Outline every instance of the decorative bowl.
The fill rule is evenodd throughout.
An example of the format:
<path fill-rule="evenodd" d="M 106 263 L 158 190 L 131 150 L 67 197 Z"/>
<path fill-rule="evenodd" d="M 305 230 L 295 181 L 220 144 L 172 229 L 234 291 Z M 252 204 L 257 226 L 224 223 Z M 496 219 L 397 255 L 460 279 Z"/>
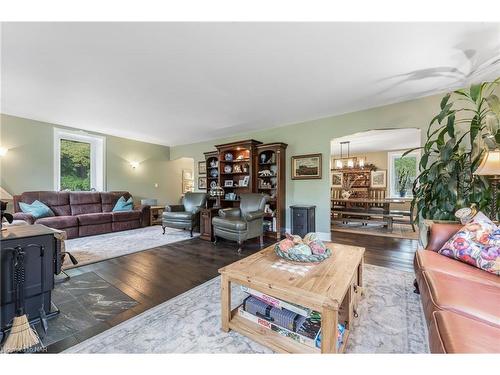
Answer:
<path fill-rule="evenodd" d="M 224 173 L 231 173 L 232 171 L 232 166 L 230 165 L 225 165 L 224 168 Z"/>
<path fill-rule="evenodd" d="M 279 247 L 279 243 L 277 243 L 274 248 L 276 254 L 280 257 L 287 260 L 292 261 L 306 263 L 317 263 L 321 262 L 330 257 L 332 253 L 331 249 L 327 248 L 323 254 L 312 254 L 308 255 L 300 254 L 294 254 L 287 252 L 282 251 Z"/>

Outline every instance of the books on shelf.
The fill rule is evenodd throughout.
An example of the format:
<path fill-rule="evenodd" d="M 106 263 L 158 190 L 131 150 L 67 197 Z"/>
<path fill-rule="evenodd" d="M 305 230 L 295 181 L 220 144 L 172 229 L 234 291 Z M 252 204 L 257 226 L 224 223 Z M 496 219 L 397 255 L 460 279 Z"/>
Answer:
<path fill-rule="evenodd" d="M 273 331 L 283 336 L 285 336 L 309 347 L 316 348 L 321 348 L 321 330 L 313 331 L 307 331 L 307 328 L 299 329 L 297 333 L 289 329 L 280 326 L 265 318 L 254 315 L 244 310 L 243 305 L 241 305 L 237 311 L 239 316 L 245 319 L 255 323 L 262 327 Z M 337 349 L 341 346 L 344 336 L 345 328 L 342 324 L 338 324 Z"/>
<path fill-rule="evenodd" d="M 311 316 L 312 310 L 308 308 L 287 302 L 268 295 L 255 290 L 245 286 L 241 286 L 241 290 L 261 300 L 269 305 L 273 307 L 284 308 L 291 311 L 303 316 L 307 318 L 307 317 Z"/>

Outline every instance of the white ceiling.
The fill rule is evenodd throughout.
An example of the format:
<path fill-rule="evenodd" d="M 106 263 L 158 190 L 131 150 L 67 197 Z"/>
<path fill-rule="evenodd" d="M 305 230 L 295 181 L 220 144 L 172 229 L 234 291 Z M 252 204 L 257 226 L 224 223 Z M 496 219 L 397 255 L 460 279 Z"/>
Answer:
<path fill-rule="evenodd" d="M 349 146 L 350 150 L 350 155 L 356 155 L 373 152 L 410 149 L 411 148 L 420 147 L 421 138 L 420 133 L 420 129 L 411 128 L 395 129 L 373 130 L 357 133 L 347 136 L 336 138 L 331 141 L 331 156 L 340 157 L 340 142 L 350 142 Z M 342 149 L 344 157 L 347 153 L 347 145 L 344 145 Z"/>
<path fill-rule="evenodd" d="M 433 94 L 479 80 L 499 76 L 500 24 L 474 23 L 22 23 L 3 23 L 2 28 L 2 112 L 8 114 L 166 145 L 174 145 L 206 140 L 249 130 L 266 128 L 364 109 Z"/>

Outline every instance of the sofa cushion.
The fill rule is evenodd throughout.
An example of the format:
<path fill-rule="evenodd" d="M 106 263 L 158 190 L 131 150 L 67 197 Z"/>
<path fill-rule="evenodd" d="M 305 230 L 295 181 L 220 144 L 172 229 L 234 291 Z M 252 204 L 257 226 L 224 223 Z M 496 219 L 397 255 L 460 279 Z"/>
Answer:
<path fill-rule="evenodd" d="M 433 312 L 439 310 L 446 310 L 494 325 L 500 328 L 500 316 L 498 306 L 500 306 L 500 288 L 497 286 L 476 282 L 436 271 L 429 270 L 423 272 L 423 279 L 427 288 L 421 288 L 422 299 L 427 318 L 431 317 Z"/>
<path fill-rule="evenodd" d="M 123 197 L 123 196 L 118 199 L 118 200 L 112 210 L 114 212 L 125 211 L 129 211 L 133 210 L 133 201 L 132 197 L 128 198 L 128 200 Z"/>
<path fill-rule="evenodd" d="M 35 219 L 37 219 L 47 217 L 55 216 L 54 213 L 48 206 L 41 202 L 37 200 L 36 199 L 33 203 L 29 204 L 23 202 L 19 202 L 19 205 L 23 213 L 31 214 Z"/>
<path fill-rule="evenodd" d="M 119 198 L 123 196 L 126 200 L 127 199 L 132 196 L 129 193 L 125 191 L 115 191 L 111 192 L 100 192 L 101 198 L 102 212 L 112 212 L 112 210 Z"/>
<path fill-rule="evenodd" d="M 445 256 L 464 262 L 486 271 L 500 276 L 500 229 L 489 219 L 483 214 L 479 212 L 472 221 L 468 223 L 445 243 L 438 253 Z"/>
<path fill-rule="evenodd" d="M 67 216 L 71 215 L 71 211 L 69 203 L 69 192 L 41 191 L 34 191 L 32 192 L 25 192 L 20 195 L 14 196 L 14 211 L 17 212 L 21 211 L 19 206 L 19 202 L 23 202 L 29 204 L 37 200 L 45 204 L 54 212 L 56 216 Z"/>
<path fill-rule="evenodd" d="M 35 222 L 38 224 L 42 224 L 51 228 L 58 229 L 63 229 L 71 227 L 78 227 L 78 220 L 76 216 L 54 216 L 52 217 L 48 217 L 39 219 Z"/>
<path fill-rule="evenodd" d="M 95 213 L 102 212 L 101 200 L 101 196 L 99 192 L 70 192 L 69 197 L 72 215 L 77 215 L 91 213 Z"/>
<path fill-rule="evenodd" d="M 193 215 L 191 212 L 187 212 L 183 211 L 179 212 L 172 212 L 168 211 L 170 212 L 163 212 L 162 217 L 163 219 L 169 221 L 167 220 L 180 221 L 178 220 L 188 221 L 192 219 Z"/>
<path fill-rule="evenodd" d="M 433 320 L 429 330 L 430 348 L 432 353 L 498 353 L 500 340 L 500 329 L 479 321 L 474 320 L 452 312 L 446 311 L 436 311 L 433 315 Z"/>
<path fill-rule="evenodd" d="M 417 272 L 432 270 L 448 274 L 460 278 L 493 285 L 500 286 L 500 278 L 493 274 L 485 272 L 477 268 L 450 258 L 441 255 L 433 251 L 423 250 L 417 250 L 415 256 L 416 268 Z"/>
<path fill-rule="evenodd" d="M 212 221 L 213 225 L 219 227 L 217 228 L 221 228 L 228 229 L 234 231 L 242 231 L 247 229 L 247 223 L 244 221 L 240 219 L 234 218 L 226 218 L 214 217 Z"/>
<path fill-rule="evenodd" d="M 79 225 L 83 225 L 83 226 L 87 225 L 102 224 L 111 223 L 112 221 L 112 214 L 110 213 L 91 213 L 87 214 L 83 214 L 75 216 L 78 218 Z"/>
<path fill-rule="evenodd" d="M 137 210 L 132 210 L 134 211 L 121 211 L 113 212 L 111 213 L 113 222 L 120 222 L 127 221 L 136 220 L 140 221 L 141 217 L 141 212 Z"/>

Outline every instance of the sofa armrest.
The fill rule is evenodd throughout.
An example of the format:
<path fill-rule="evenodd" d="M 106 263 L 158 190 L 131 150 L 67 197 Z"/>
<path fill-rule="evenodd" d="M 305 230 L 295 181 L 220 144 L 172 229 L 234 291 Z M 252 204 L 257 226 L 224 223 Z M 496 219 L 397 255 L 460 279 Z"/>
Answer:
<path fill-rule="evenodd" d="M 13 214 L 13 219 L 16 220 L 21 220 L 25 221 L 29 224 L 34 224 L 36 220 L 34 216 L 28 213 L 18 212 Z"/>
<path fill-rule="evenodd" d="M 193 208 L 192 211 L 191 211 L 194 216 L 200 212 L 203 207 L 201 206 L 197 206 Z"/>
<path fill-rule="evenodd" d="M 437 223 L 433 223 L 430 227 L 429 235 L 429 239 L 425 250 L 435 251 L 435 252 L 441 249 L 444 244 L 455 234 L 464 226 L 456 223 L 451 224 Z"/>
<path fill-rule="evenodd" d="M 238 218 L 241 216 L 241 212 L 239 208 L 229 208 L 225 209 L 220 209 L 218 213 L 221 218 Z"/>
<path fill-rule="evenodd" d="M 140 205 L 135 208 L 135 209 L 139 211 L 141 211 L 141 225 L 142 227 L 146 227 L 150 225 L 150 206 L 148 205 Z"/>
<path fill-rule="evenodd" d="M 165 207 L 165 211 L 168 212 L 182 212 L 186 209 L 184 209 L 184 205 L 166 205 Z"/>
<path fill-rule="evenodd" d="M 264 212 L 262 211 L 252 211 L 254 212 L 250 212 L 245 215 L 245 219 L 248 221 L 251 221 L 262 218 L 264 216 Z"/>

